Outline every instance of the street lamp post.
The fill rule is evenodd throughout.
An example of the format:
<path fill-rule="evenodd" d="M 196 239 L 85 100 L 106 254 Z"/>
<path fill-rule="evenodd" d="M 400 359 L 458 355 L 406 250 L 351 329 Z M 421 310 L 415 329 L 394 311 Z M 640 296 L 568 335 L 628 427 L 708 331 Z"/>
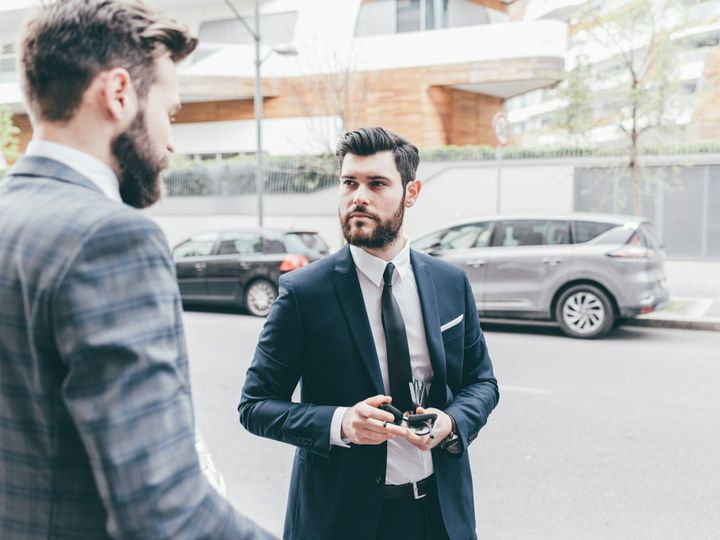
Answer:
<path fill-rule="evenodd" d="M 264 206 L 263 208 L 264 184 L 262 170 L 262 130 L 263 96 L 261 72 L 262 63 L 274 52 L 281 55 L 297 55 L 297 51 L 294 47 L 272 48 L 265 56 L 261 58 L 261 42 L 260 19 L 259 0 L 255 0 L 254 7 L 255 29 L 251 29 L 246 20 L 242 17 L 229 0 L 224 1 L 253 38 L 255 43 L 255 61 L 254 111 L 256 122 L 256 164 L 255 177 L 257 198 L 258 226 L 263 227 Z"/>

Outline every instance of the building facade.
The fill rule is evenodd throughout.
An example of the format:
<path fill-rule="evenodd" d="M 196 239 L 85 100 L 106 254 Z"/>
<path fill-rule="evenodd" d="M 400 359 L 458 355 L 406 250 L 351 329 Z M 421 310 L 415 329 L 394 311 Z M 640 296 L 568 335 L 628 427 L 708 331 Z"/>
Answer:
<path fill-rule="evenodd" d="M 555 20 L 521 20 L 522 12 L 503 0 L 261 0 L 260 30 L 263 45 L 262 84 L 264 97 L 263 150 L 277 155 L 328 152 L 342 131 L 366 125 L 382 125 L 407 136 L 422 148 L 450 145 L 495 144 L 491 119 L 511 97 L 554 85 L 563 78 L 567 39 L 567 23 Z M 188 26 L 201 38 L 198 50 L 180 66 L 183 109 L 175 118 L 175 145 L 179 155 L 214 158 L 254 152 L 256 146 L 253 105 L 254 77 L 254 40 L 223 0 L 148 0 L 150 4 Z M 10 107 L 22 132 L 22 148 L 31 136 L 30 123 L 22 105 L 15 64 L 14 35 L 23 18 L 31 12 L 36 0 L 5 0 L 0 6 L 0 107 Z M 255 25 L 253 0 L 234 0 L 234 5 L 252 29 Z M 292 50 L 295 56 L 278 54 Z"/>
<path fill-rule="evenodd" d="M 538 146 L 580 143 L 590 145 L 617 144 L 627 138 L 620 125 L 618 111 L 628 104 L 619 95 L 629 92 L 628 70 L 618 52 L 621 48 L 607 47 L 599 33 L 584 25 L 589 14 L 600 13 L 622 20 L 622 10 L 633 2 L 623 0 L 527 0 L 515 4 L 517 19 L 525 21 L 562 21 L 568 24 L 569 34 L 567 58 L 568 81 L 555 86 L 534 90 L 507 100 L 506 106 L 515 144 L 522 146 Z M 641 59 L 648 51 L 649 40 L 668 30 L 672 65 L 663 67 L 671 79 L 671 99 L 664 107 L 665 124 L 670 126 L 669 135 L 662 139 L 657 134 L 647 142 L 670 146 L 696 141 L 707 141 L 720 139 L 720 95 L 717 90 L 720 77 L 720 0 L 648 0 L 645 4 L 656 7 L 659 12 L 652 15 L 657 28 L 654 35 L 641 29 L 634 37 L 629 31 L 618 35 L 627 42 L 623 49 Z M 587 125 L 578 141 L 573 139 L 562 124 L 568 102 L 565 91 L 573 69 L 580 61 L 586 64 L 588 119 Z M 651 65 L 649 77 L 655 76 L 656 67 Z"/>

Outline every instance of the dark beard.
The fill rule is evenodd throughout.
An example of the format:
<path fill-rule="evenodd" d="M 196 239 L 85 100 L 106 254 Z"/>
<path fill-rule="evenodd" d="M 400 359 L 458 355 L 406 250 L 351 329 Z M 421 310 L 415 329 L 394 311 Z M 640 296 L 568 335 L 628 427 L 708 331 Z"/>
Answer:
<path fill-rule="evenodd" d="M 397 238 L 403 222 L 404 214 L 404 194 L 400 204 L 394 215 L 385 220 L 381 220 L 378 216 L 370 212 L 363 206 L 356 206 L 350 209 L 342 221 L 342 229 L 345 240 L 352 245 L 373 249 L 381 249 L 386 247 Z M 360 212 L 368 214 L 372 217 L 364 219 L 372 219 L 378 224 L 372 233 L 368 233 L 361 228 L 352 228 L 349 216 L 353 212 Z"/>
<path fill-rule="evenodd" d="M 152 155 L 151 150 L 152 146 L 147 129 L 144 112 L 140 111 L 126 131 L 118 136 L 111 144 L 111 150 L 116 160 L 119 173 L 119 180 L 120 194 L 124 203 L 139 209 L 145 208 L 156 202 L 161 197 L 161 172 L 167 165 L 167 158 Z"/>

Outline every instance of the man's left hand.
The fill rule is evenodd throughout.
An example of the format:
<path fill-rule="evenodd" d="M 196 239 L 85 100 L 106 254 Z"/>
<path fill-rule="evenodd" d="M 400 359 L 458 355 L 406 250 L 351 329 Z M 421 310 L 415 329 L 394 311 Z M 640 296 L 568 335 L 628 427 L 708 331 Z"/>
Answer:
<path fill-rule="evenodd" d="M 418 436 L 409 429 L 406 437 L 409 442 L 422 451 L 428 451 L 441 443 L 452 431 L 453 424 L 449 415 L 438 409 L 434 408 L 425 409 L 419 406 L 416 411 L 417 414 L 425 414 L 433 413 L 438 414 L 432 432 L 435 438 L 431 438 L 430 435 Z"/>

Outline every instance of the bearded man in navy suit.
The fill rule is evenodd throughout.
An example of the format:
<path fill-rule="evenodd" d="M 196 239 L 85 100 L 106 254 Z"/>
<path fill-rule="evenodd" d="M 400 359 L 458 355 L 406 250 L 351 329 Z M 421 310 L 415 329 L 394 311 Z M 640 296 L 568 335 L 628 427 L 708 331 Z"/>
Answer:
<path fill-rule="evenodd" d="M 286 539 L 393 539 L 416 538 L 465 540 L 476 538 L 472 480 L 467 450 L 499 401 L 498 388 L 468 280 L 460 268 L 412 250 L 403 232 L 403 214 L 417 202 L 423 184 L 415 178 L 419 157 L 417 148 L 401 137 L 379 127 L 360 129 L 343 135 L 336 153 L 341 167 L 339 217 L 347 245 L 337 253 L 281 278 L 279 295 L 264 326 L 248 373 L 239 407 L 240 421 L 251 433 L 296 445 L 284 533 Z M 393 425 L 394 416 L 379 406 L 391 402 L 398 410 L 437 414 L 432 434 L 419 435 L 404 424 Z M 301 403 L 291 403 L 292 392 L 301 380 Z"/>

